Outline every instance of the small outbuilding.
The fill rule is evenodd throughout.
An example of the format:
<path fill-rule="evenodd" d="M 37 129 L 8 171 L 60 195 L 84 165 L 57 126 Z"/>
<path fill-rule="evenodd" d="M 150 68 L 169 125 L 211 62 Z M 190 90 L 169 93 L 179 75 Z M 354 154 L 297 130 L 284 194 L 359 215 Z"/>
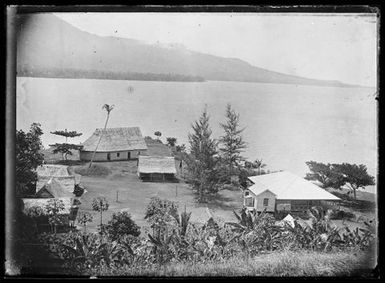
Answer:
<path fill-rule="evenodd" d="M 56 179 L 52 177 L 48 182 L 41 187 L 39 191 L 36 192 L 36 197 L 41 198 L 73 198 L 75 197 L 73 193 L 71 192 L 66 188 Z"/>
<path fill-rule="evenodd" d="M 167 156 L 139 156 L 138 165 L 138 175 L 141 180 L 146 181 L 176 181 L 176 175 L 175 158 Z"/>
<path fill-rule="evenodd" d="M 282 211 L 293 212 L 303 212 L 310 208 L 310 207 L 320 205 L 325 202 L 334 204 L 339 202 L 341 200 L 332 194 L 312 183 L 287 171 L 282 171 L 273 173 L 249 177 L 247 178 L 253 183 L 250 187 L 244 190 L 244 205 L 247 209 L 252 210 L 254 209 L 258 212 L 264 211 L 271 212 L 278 212 Z"/>
<path fill-rule="evenodd" d="M 93 155 L 95 149 L 100 139 L 100 142 L 94 157 L 94 161 L 103 161 L 126 160 L 137 159 L 139 155 L 147 150 L 147 146 L 139 127 L 122 127 L 118 128 L 96 129 L 94 133 L 82 144 L 82 148 L 79 152 L 80 160 L 86 161 L 90 161 Z"/>
<path fill-rule="evenodd" d="M 37 167 L 36 171 L 38 179 L 36 185 L 36 193 L 40 191 L 50 180 L 55 180 L 55 182 L 60 184 L 60 186 L 70 193 L 74 192 L 75 185 L 79 184 L 81 179 L 81 175 L 77 174 L 69 174 L 68 166 L 62 165 L 51 165 L 45 164 Z"/>

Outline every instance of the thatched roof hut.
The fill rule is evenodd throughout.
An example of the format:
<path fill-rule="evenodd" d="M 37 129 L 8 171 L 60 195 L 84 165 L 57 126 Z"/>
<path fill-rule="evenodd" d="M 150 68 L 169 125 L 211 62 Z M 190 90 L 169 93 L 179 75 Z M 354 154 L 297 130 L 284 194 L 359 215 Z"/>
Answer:
<path fill-rule="evenodd" d="M 81 144 L 83 147 L 80 151 L 80 160 L 90 160 L 100 138 L 100 142 L 94 160 L 97 161 L 122 160 L 126 160 L 134 158 L 137 158 L 141 151 L 147 150 L 147 146 L 139 128 L 140 127 L 122 127 L 118 128 L 96 129 L 94 133 L 85 142 Z"/>
<path fill-rule="evenodd" d="M 73 198 L 74 196 L 72 192 L 73 192 L 73 186 L 71 190 L 67 187 L 62 186 L 62 184 L 57 178 L 51 177 L 51 179 L 46 182 L 42 188 L 41 187 L 39 191 L 37 191 L 36 196 L 42 198 L 64 198 L 62 197 L 68 198 L 66 197 Z"/>
<path fill-rule="evenodd" d="M 79 184 L 81 179 L 81 175 L 77 174 L 69 174 L 68 166 L 62 165 L 49 165 L 46 164 L 39 166 L 36 170 L 38 176 L 38 180 L 36 186 L 36 192 L 40 191 L 43 187 L 49 181 L 53 178 L 57 182 L 68 192 L 72 193 L 76 184 Z"/>
<path fill-rule="evenodd" d="M 176 171 L 175 162 L 175 157 L 159 156 L 140 156 L 138 164 L 138 173 L 139 177 L 143 180 L 170 180 L 175 178 Z"/>
<path fill-rule="evenodd" d="M 69 176 L 68 167 L 68 166 L 63 165 L 59 165 L 43 164 L 45 165 L 38 166 L 36 170 L 36 172 L 38 175 L 39 176 L 50 176 L 48 177 L 57 176 Z"/>
<path fill-rule="evenodd" d="M 138 150 L 138 149 L 143 150 L 147 149 L 147 146 L 141 133 L 139 127 L 123 127 L 119 128 L 108 128 L 104 131 L 103 129 L 96 129 L 92 136 L 87 139 L 83 144 L 82 142 L 83 147 L 82 151 L 94 151 L 101 135 L 102 136 L 100 143 L 98 147 L 97 152 L 113 152 L 117 151 Z"/>

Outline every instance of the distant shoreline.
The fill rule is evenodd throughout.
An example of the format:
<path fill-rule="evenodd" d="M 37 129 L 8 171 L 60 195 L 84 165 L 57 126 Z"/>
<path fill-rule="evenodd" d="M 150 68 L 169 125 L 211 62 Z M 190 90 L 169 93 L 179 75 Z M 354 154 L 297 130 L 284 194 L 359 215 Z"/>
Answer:
<path fill-rule="evenodd" d="M 334 87 L 343 88 L 355 88 L 376 89 L 376 87 L 355 85 L 343 84 L 345 85 L 327 85 L 307 84 L 285 83 L 278 82 L 276 83 L 271 82 L 253 81 L 226 80 L 205 80 L 207 79 L 201 80 L 166 80 L 156 79 L 158 80 L 150 79 L 126 78 L 122 78 L 88 77 L 84 76 L 80 77 L 70 76 L 51 76 L 32 74 L 26 74 L 17 74 L 16 77 L 23 78 L 36 78 L 59 79 L 83 79 L 96 80 L 129 81 L 142 81 L 165 82 L 184 82 L 182 83 L 189 82 L 197 83 L 212 82 L 228 82 L 249 83 L 253 84 L 253 83 L 274 85 L 281 85 L 304 86 L 321 87 L 325 87 L 336 88 Z"/>
<path fill-rule="evenodd" d="M 17 77 L 26 77 L 49 78 L 74 79 L 96 79 L 119 80 L 128 80 L 151 81 L 160 81 L 201 82 L 205 81 L 204 77 L 177 74 L 171 73 L 166 74 L 154 73 L 121 72 L 96 71 L 92 71 L 75 69 L 63 69 L 41 70 L 35 70 L 25 69 L 21 68 L 21 70 L 17 72 Z"/>

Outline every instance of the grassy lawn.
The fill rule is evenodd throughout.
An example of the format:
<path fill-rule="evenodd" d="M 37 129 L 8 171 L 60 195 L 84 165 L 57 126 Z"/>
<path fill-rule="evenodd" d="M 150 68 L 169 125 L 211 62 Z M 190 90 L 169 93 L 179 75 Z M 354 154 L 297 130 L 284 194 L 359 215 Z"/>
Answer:
<path fill-rule="evenodd" d="M 223 190 L 213 199 L 207 204 L 198 204 L 195 200 L 194 192 L 190 189 L 188 184 L 182 182 L 176 183 L 166 183 L 142 182 L 136 174 L 136 161 L 123 161 L 119 162 L 108 162 L 98 163 L 98 165 L 106 167 L 112 171 L 108 176 L 82 176 L 81 183 L 85 186 L 87 191 L 81 198 L 82 203 L 79 211 L 87 211 L 93 214 L 94 220 L 87 228 L 91 231 L 96 231 L 97 227 L 100 223 L 100 214 L 92 210 L 92 201 L 95 197 L 104 196 L 108 201 L 110 205 L 109 210 L 103 213 L 103 223 L 107 223 L 113 213 L 121 210 L 125 210 L 129 212 L 134 220 L 139 226 L 144 227 L 148 225 L 144 218 L 146 206 L 150 201 L 151 197 L 158 197 L 174 201 L 178 203 L 180 213 L 186 208 L 186 211 L 192 211 L 191 222 L 204 222 L 209 219 L 209 215 L 207 211 L 207 206 L 214 216 L 225 221 L 235 221 L 232 209 L 241 209 L 242 203 L 242 195 L 240 191 Z"/>

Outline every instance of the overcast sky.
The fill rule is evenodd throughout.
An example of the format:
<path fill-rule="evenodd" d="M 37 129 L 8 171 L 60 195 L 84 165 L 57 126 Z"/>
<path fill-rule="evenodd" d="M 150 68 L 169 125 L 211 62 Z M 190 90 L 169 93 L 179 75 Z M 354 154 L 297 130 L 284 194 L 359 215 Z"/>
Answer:
<path fill-rule="evenodd" d="M 57 13 L 56 15 L 82 30 L 98 35 L 122 37 L 136 39 L 153 44 L 179 44 L 188 49 L 220 56 L 238 58 L 246 61 L 253 65 L 271 70 L 310 78 L 332 80 L 338 80 L 342 82 L 376 87 L 377 77 L 377 20 L 375 15 L 339 14 L 318 15 L 312 14 L 303 14 L 219 13 Z"/>

